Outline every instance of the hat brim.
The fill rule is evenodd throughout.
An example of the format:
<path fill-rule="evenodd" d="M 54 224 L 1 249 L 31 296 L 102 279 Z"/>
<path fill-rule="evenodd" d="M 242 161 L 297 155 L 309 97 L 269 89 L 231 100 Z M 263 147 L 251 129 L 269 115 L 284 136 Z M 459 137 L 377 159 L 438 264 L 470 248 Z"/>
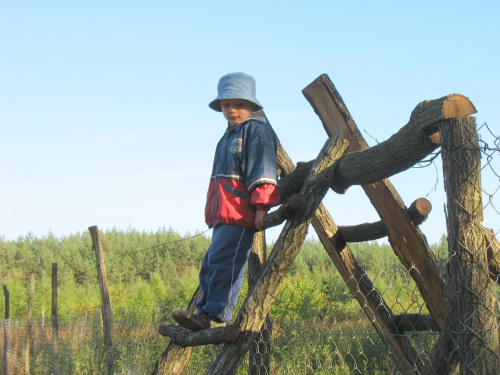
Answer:
<path fill-rule="evenodd" d="M 245 100 L 253 104 L 254 104 L 255 107 L 253 111 L 255 111 L 263 109 L 263 106 L 259 104 L 261 103 L 256 103 L 255 101 L 249 100 L 246 98 L 220 98 L 218 97 L 209 103 L 209 107 L 213 110 L 218 112 L 222 112 L 222 110 L 220 104 L 220 100 L 229 99 L 240 99 Z"/>

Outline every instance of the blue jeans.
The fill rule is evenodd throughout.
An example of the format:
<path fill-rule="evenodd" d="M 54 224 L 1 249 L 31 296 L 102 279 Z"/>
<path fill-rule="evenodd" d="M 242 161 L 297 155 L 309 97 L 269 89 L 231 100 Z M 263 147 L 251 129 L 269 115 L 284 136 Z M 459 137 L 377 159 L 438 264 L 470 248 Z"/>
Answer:
<path fill-rule="evenodd" d="M 223 321 L 230 321 L 232 318 L 232 310 L 237 301 L 242 285 L 245 267 L 251 250 L 255 231 L 251 229 L 233 225 L 220 225 L 213 229 L 212 241 L 210 246 L 204 256 L 199 276 L 200 289 L 204 296 L 195 304 L 199 314 L 207 314 L 217 318 Z"/>

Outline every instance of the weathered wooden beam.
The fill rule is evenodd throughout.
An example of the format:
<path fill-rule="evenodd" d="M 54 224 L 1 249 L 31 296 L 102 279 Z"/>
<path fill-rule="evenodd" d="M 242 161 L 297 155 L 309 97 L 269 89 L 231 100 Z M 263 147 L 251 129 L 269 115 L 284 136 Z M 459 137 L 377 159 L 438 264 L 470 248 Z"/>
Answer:
<path fill-rule="evenodd" d="M 389 233 L 388 239 L 398 257 L 408 270 L 415 281 L 426 304 L 429 311 L 441 328 L 444 327 L 445 308 L 443 286 L 443 278 L 439 269 L 436 264 L 435 257 L 426 241 L 425 237 L 417 226 L 413 225 L 402 200 L 390 182 L 386 179 L 381 181 L 368 184 L 362 187 L 387 228 Z M 349 151 L 353 153 L 367 149 L 368 147 L 346 107 L 341 97 L 328 77 L 323 74 L 304 89 L 303 93 L 320 118 L 326 131 L 329 136 L 341 136 L 349 141 Z M 386 164 L 400 165 L 398 169 L 405 170 L 410 162 L 406 158 L 407 153 L 398 148 L 392 153 L 389 149 Z M 428 105 L 422 105 L 420 109 L 413 112 L 412 117 L 417 120 L 421 118 L 426 118 L 425 112 L 436 113 L 435 104 L 430 111 Z M 392 144 L 406 132 L 414 132 L 413 122 L 411 122 L 390 139 Z M 364 166 L 357 163 L 345 167 L 351 170 L 358 168 L 369 174 L 373 172 L 365 170 Z M 356 182 L 352 181 L 335 187 L 336 192 L 345 190 L 345 186 Z M 428 144 L 433 142 L 419 136 L 415 139 L 415 143 L 424 142 Z M 431 116 L 432 120 L 426 120 L 422 122 L 431 125 L 440 119 L 435 116 Z M 340 168 L 334 168 L 341 173 L 348 174 Z M 418 145 L 417 150 L 425 149 L 424 145 Z M 442 118 L 444 112 L 441 108 Z"/>
<path fill-rule="evenodd" d="M 398 329 L 401 334 L 408 331 L 433 331 L 437 332 L 440 330 L 434 319 L 431 315 L 417 314 L 402 314 L 394 316 L 394 322 Z"/>
<path fill-rule="evenodd" d="M 480 224 L 483 218 L 481 179 L 481 152 L 478 142 L 475 117 L 461 117 L 440 123 L 440 131 L 442 139 L 442 152 L 444 183 L 447 200 L 447 220 L 449 260 L 447 266 L 447 289 L 446 298 L 447 308 L 451 313 L 446 316 L 446 327 L 455 341 L 462 373 L 490 374 L 500 374 L 500 337 L 498 329 L 499 320 L 492 282 L 489 274 L 488 257 L 483 228 Z"/>
<path fill-rule="evenodd" d="M 211 329 L 192 332 L 182 328 L 174 324 L 160 324 L 159 329 L 159 333 L 164 336 L 171 338 L 172 342 L 184 348 L 194 346 L 198 346 L 212 344 L 218 344 L 230 342 L 234 342 L 236 339 L 239 333 L 238 327 L 231 325 L 224 327 L 219 327 Z"/>
<path fill-rule="evenodd" d="M 377 221 L 378 222 L 360 224 L 351 226 L 339 226 L 339 230 L 344 240 L 349 243 L 354 242 L 372 241 L 378 239 L 388 236 L 388 229 L 382 221 Z M 419 198 L 413 202 L 408 209 L 408 214 L 414 225 L 419 225 L 425 221 L 432 208 L 431 204 L 426 198 Z"/>
<path fill-rule="evenodd" d="M 394 316 L 391 310 L 366 273 L 356 260 L 347 244 L 343 239 L 338 228 L 324 206 L 320 205 L 312 222 L 314 228 L 319 238 L 349 289 L 360 305 L 392 356 L 403 374 L 420 374 L 424 364 L 406 335 L 401 335 L 394 322 Z"/>
<path fill-rule="evenodd" d="M 265 265 L 261 275 L 253 289 L 244 302 L 237 316 L 234 324 L 240 328 L 240 334 L 235 343 L 224 345 L 216 360 L 212 365 L 207 374 L 225 374 L 229 375 L 235 373 L 253 341 L 261 328 L 279 290 L 280 285 L 295 261 L 297 255 L 304 242 L 311 219 L 328 189 L 328 184 L 318 181 L 317 175 L 325 168 L 330 165 L 341 156 L 347 145 L 344 141 L 330 138 L 318 156 L 317 162 L 300 193 L 307 198 L 307 205 L 291 220 L 287 221 Z"/>
<path fill-rule="evenodd" d="M 421 102 L 413 111 L 409 122 L 395 134 L 385 141 L 370 148 L 368 146 L 357 130 L 347 134 L 356 139 L 358 146 L 351 145 L 348 154 L 344 155 L 332 168 L 336 169 L 331 185 L 332 189 L 338 193 L 344 193 L 350 186 L 370 184 L 388 178 L 409 168 L 419 162 L 439 147 L 439 137 L 434 133 L 440 120 L 476 113 L 474 106 L 465 96 L 454 94 L 442 98 Z M 328 120 L 322 121 L 330 137 L 334 129 L 328 121 L 345 121 L 350 127 L 356 127 L 342 100 L 326 76 L 320 76 L 321 80 L 333 98 L 333 103 L 328 103 L 328 95 L 321 91 L 317 94 L 317 80 L 311 85 L 304 89 L 304 94 L 309 101 L 317 102 L 320 110 L 316 112 L 322 116 L 330 116 Z M 284 176 L 280 182 L 280 189 L 283 198 L 298 193 L 313 160 L 297 164 L 296 170 L 289 176 Z M 346 120 L 341 116 L 347 116 Z"/>
<path fill-rule="evenodd" d="M 332 189 L 339 193 L 345 192 L 349 186 L 370 184 L 382 180 L 405 170 L 411 167 L 426 157 L 440 145 L 428 135 L 436 129 L 439 120 L 476 113 L 475 108 L 469 100 L 461 95 L 454 94 L 439 99 L 421 102 L 413 111 L 409 122 L 387 140 L 369 148 L 359 132 L 353 121 L 348 125 L 359 134 L 358 140 L 360 148 L 353 146 L 352 153 L 347 155 L 336 167 L 336 180 L 332 184 Z M 350 116 L 346 109 L 345 114 Z M 329 137 L 335 133 L 330 134 L 327 130 Z"/>

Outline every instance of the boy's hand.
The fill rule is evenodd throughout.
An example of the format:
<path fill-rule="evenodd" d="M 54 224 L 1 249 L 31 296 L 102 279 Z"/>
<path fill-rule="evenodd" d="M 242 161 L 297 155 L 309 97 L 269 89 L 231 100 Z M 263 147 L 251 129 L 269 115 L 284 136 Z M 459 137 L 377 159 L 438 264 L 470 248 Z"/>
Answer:
<path fill-rule="evenodd" d="M 254 224 L 257 231 L 264 231 L 263 220 L 267 213 L 267 211 L 265 211 L 257 210 L 256 212 Z"/>

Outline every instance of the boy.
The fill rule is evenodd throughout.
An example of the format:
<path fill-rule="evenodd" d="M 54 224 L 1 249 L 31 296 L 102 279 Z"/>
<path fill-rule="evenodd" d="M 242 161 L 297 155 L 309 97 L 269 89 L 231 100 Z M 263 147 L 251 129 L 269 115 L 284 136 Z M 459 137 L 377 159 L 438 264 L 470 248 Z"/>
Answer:
<path fill-rule="evenodd" d="M 232 311 L 241 289 L 245 267 L 251 248 L 255 231 L 263 230 L 263 220 L 270 207 L 278 205 L 281 201 L 277 185 L 277 164 L 276 160 L 277 144 L 273 133 L 262 117 L 252 116 L 252 112 L 262 108 L 255 95 L 255 80 L 250 76 L 243 73 L 231 73 L 222 77 L 218 84 L 218 97 L 208 104 L 211 109 L 222 112 L 229 125 L 217 146 L 214 161 L 205 210 L 205 220 L 209 227 L 213 228 L 212 242 L 203 259 L 199 277 L 200 289 L 203 295 L 196 305 L 197 313 L 192 314 L 184 310 L 172 312 L 173 318 L 183 327 L 193 331 L 211 328 L 222 325 L 232 319 Z"/>

